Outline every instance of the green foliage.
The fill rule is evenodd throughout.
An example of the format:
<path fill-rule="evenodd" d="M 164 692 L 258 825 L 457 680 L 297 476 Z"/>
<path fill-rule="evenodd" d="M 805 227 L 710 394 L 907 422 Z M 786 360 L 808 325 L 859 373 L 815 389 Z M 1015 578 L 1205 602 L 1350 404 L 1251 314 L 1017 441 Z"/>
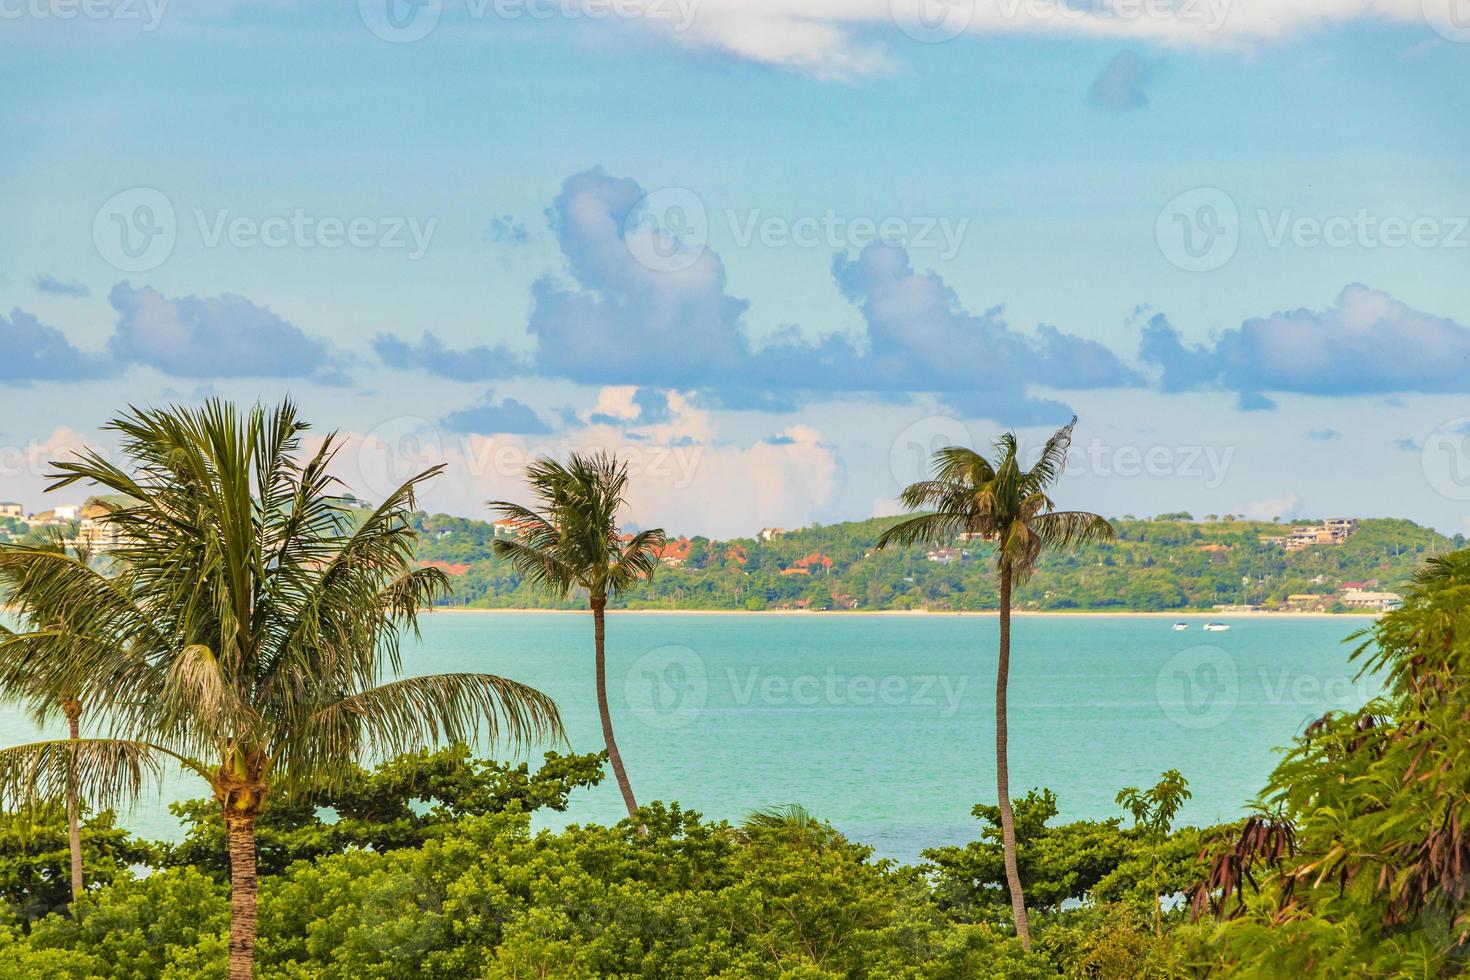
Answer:
<path fill-rule="evenodd" d="M 1269 522 L 1198 523 L 1164 517 L 1152 520 L 1113 520 L 1117 540 L 1042 553 L 1032 578 L 1015 590 L 1018 607 L 1035 610 L 1206 610 L 1215 604 L 1282 604 L 1292 593 L 1336 594 L 1347 581 L 1377 582 L 1380 589 L 1396 591 L 1406 586 L 1419 562 L 1454 545 L 1449 538 L 1405 520 L 1366 519 L 1345 544 L 1288 552 L 1259 538 L 1287 531 Z M 627 608 L 768 609 L 810 600 L 813 587 L 823 589 L 836 608 L 994 610 L 999 599 L 988 544 L 961 543 L 950 562 L 927 561 L 928 546 L 896 546 L 876 551 L 877 538 L 897 521 L 895 517 L 794 530 L 768 542 L 749 538 L 709 543 L 702 557 L 660 570 L 651 582 L 635 585 L 609 604 Z M 492 532 L 489 523 L 439 515 L 413 517 L 421 531 L 417 556 L 451 567 L 454 604 L 498 608 L 570 608 L 585 605 L 585 596 L 560 599 L 536 588 L 491 553 Z M 780 573 L 815 552 L 833 559 L 831 570 L 784 576 Z"/>
<path fill-rule="evenodd" d="M 1201 956 L 1217 966 L 1257 973 L 1375 976 L 1433 976 L 1464 971 L 1470 933 L 1470 755 L 1466 750 L 1470 695 L 1470 553 L 1461 551 L 1428 563 L 1402 608 L 1363 633 L 1357 656 L 1364 667 L 1387 681 L 1389 694 L 1357 712 L 1332 712 L 1307 728 L 1272 775 L 1261 803 L 1262 812 L 1215 846 L 1209 882 L 1196 895 L 1196 909 L 1222 917 L 1218 928 L 1200 933 Z"/>
<path fill-rule="evenodd" d="M 736 829 L 675 807 L 652 806 L 639 813 L 646 837 L 631 819 L 612 827 L 584 826 L 533 835 L 523 812 L 469 816 L 422 846 L 381 853 L 356 850 L 299 863 L 262 882 L 257 967 L 261 978 L 519 978 L 523 977 L 756 978 L 1039 978 L 1055 974 L 1045 956 L 1024 954 L 1016 941 L 990 925 L 949 923 L 930 899 L 925 879 L 917 870 L 872 860 L 869 850 L 810 823 L 777 820 Z M 216 976 L 223 964 L 228 912 L 223 887 L 193 868 L 173 868 L 136 881 L 129 878 L 89 896 L 76 921 L 53 916 L 38 924 L 30 937 L 0 937 L 0 975 L 117 978 Z"/>
<path fill-rule="evenodd" d="M 67 830 L 64 808 L 54 804 L 25 809 L 17 813 L 0 815 L 0 898 L 12 920 L 23 926 L 54 911 L 63 911 L 71 900 Z M 82 852 L 89 885 L 111 883 L 133 865 L 156 860 L 156 849 L 115 826 L 113 812 L 107 810 L 81 821 Z"/>
<path fill-rule="evenodd" d="M 605 754 L 566 755 L 547 753 L 534 775 L 525 763 L 514 765 L 474 759 L 463 743 L 435 752 L 422 751 L 397 757 L 370 772 L 354 768 L 337 784 L 303 798 L 269 804 L 256 824 L 259 873 L 278 874 L 293 862 L 358 848 L 381 852 L 420 845 L 445 832 L 461 817 L 513 811 L 527 813 L 543 809 L 564 812 L 572 789 L 595 786 L 603 779 Z M 196 866 L 223 881 L 230 875 L 227 842 L 216 799 L 203 799 L 171 804 L 170 809 L 186 825 L 183 842 L 165 848 L 160 860 L 166 866 Z"/>

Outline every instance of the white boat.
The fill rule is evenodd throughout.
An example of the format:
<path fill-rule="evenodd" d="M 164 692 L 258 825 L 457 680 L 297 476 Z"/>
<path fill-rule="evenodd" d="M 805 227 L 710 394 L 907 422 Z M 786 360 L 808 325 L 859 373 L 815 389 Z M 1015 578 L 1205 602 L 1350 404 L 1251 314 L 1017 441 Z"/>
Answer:
<path fill-rule="evenodd" d="M 1174 624 L 1172 628 L 1175 631 L 1184 631 L 1188 629 L 1188 623 L 1180 621 Z"/>
<path fill-rule="evenodd" d="M 1225 631 L 1230 629 L 1230 625 L 1216 622 L 1205 624 L 1203 628 L 1206 631 Z"/>

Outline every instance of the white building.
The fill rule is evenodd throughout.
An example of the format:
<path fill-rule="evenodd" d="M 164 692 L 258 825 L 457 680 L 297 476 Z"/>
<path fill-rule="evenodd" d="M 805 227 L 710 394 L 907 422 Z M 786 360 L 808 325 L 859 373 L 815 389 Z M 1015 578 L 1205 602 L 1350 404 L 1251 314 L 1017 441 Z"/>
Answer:
<path fill-rule="evenodd" d="M 1402 598 L 1397 594 L 1389 592 L 1375 592 L 1353 589 L 1348 589 L 1343 592 L 1341 596 L 1342 603 L 1349 608 L 1356 609 L 1380 611 L 1389 611 L 1400 608 L 1402 604 Z"/>

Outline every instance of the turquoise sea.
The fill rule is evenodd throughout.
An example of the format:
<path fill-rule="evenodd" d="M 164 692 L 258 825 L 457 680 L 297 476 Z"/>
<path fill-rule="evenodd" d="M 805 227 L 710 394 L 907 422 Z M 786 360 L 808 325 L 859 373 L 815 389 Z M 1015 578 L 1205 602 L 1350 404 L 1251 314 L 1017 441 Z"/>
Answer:
<path fill-rule="evenodd" d="M 913 861 L 924 847 L 973 839 L 978 828 L 970 807 L 994 800 L 993 717 L 997 620 L 984 615 L 656 614 L 621 612 L 608 616 L 609 689 L 617 734 L 639 801 L 676 800 L 711 817 L 737 819 L 759 806 L 796 802 L 885 855 Z M 1194 791 L 1183 818 L 1201 824 L 1235 817 L 1262 786 L 1280 746 L 1326 709 L 1355 707 L 1377 692 L 1372 682 L 1355 681 L 1344 638 L 1369 622 L 1361 618 L 1233 618 L 1227 632 L 1201 632 L 1205 617 L 1188 615 L 1189 630 L 1173 631 L 1171 617 L 1070 615 L 1016 617 L 1010 692 L 1012 794 L 1043 785 L 1056 792 L 1064 819 L 1118 816 L 1113 797 L 1125 785 L 1148 786 L 1167 768 L 1181 769 Z M 488 670 L 537 686 L 558 700 L 573 750 L 594 751 L 601 746 L 594 695 L 590 614 L 518 613 L 439 613 L 427 619 L 421 641 L 404 647 L 407 673 Z M 617 820 L 622 804 L 610 779 L 541 824 Z M 175 835 L 177 824 L 155 797 L 125 817 L 128 826 L 161 838 Z M 0 739 L 9 744 L 35 737 L 35 728 L 18 710 L 0 713 Z M 165 795 L 203 795 L 203 787 L 171 779 Z"/>

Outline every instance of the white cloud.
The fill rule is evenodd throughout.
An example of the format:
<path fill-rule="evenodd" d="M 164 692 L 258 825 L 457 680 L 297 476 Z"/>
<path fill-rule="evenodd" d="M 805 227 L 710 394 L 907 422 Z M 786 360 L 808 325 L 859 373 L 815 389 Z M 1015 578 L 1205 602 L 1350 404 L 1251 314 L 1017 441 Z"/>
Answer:
<path fill-rule="evenodd" d="M 1289 493 L 1281 497 L 1257 500 L 1250 503 L 1243 510 L 1244 516 L 1253 520 L 1269 520 L 1276 517 L 1288 518 L 1295 515 L 1299 499 L 1295 493 Z"/>
<path fill-rule="evenodd" d="M 551 436 L 452 434 L 418 417 L 393 420 L 368 433 L 350 434 L 336 471 L 350 491 L 375 503 L 409 475 L 443 463 L 445 471 L 421 496 L 421 508 L 489 519 L 486 501 L 493 499 L 526 500 L 525 467 L 536 456 L 605 450 L 628 461 L 631 477 L 626 521 L 642 527 L 662 526 L 674 533 L 697 533 L 724 536 L 748 535 L 767 525 L 797 527 L 810 523 L 833 498 L 840 470 L 836 455 L 813 427 L 794 424 L 771 439 L 744 446 L 721 442 L 714 419 L 676 392 L 668 393 L 669 419 L 644 426 L 596 424 Z M 615 410 L 627 404 L 620 389 L 603 389 L 598 407 Z"/>
<path fill-rule="evenodd" d="M 896 54 L 909 57 L 915 49 L 969 35 L 1018 34 L 1055 34 L 1195 47 L 1237 46 L 1292 37 L 1320 27 L 1355 21 L 1386 21 L 1425 25 L 1437 9 L 1457 0 L 1406 0 L 1099 0 L 1093 4 L 1064 0 L 695 0 L 688 17 L 670 17 L 671 0 L 642 0 L 643 19 L 683 44 L 716 48 L 745 59 L 827 78 L 851 78 L 890 70 Z"/>

